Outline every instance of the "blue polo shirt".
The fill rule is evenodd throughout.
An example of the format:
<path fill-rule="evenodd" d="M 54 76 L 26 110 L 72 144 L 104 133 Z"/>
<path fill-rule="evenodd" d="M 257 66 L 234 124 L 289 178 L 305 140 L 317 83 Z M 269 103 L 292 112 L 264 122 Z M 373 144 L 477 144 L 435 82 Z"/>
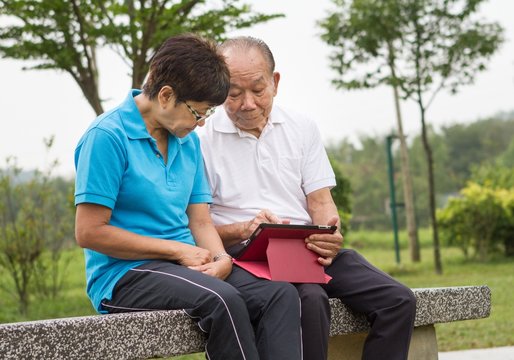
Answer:
<path fill-rule="evenodd" d="M 212 201 L 208 184 L 205 176 L 198 136 L 193 132 L 181 139 L 170 134 L 168 138 L 168 160 L 166 165 L 158 149 L 156 140 L 150 136 L 133 97 L 140 94 L 141 90 L 132 90 L 121 105 L 99 116 L 92 124 L 80 140 L 75 151 L 76 182 L 75 195 L 75 204 L 92 203 L 105 206 L 112 209 L 110 224 L 141 235 L 162 239 L 174 240 L 194 245 L 195 242 L 188 227 L 187 205 L 197 203 L 208 203 Z M 101 300 L 111 299 L 113 289 L 118 280 L 130 269 L 149 261 L 144 259 L 136 261 L 114 258 L 92 250 L 85 249 L 87 293 L 98 312 L 105 312 L 101 307 Z"/>

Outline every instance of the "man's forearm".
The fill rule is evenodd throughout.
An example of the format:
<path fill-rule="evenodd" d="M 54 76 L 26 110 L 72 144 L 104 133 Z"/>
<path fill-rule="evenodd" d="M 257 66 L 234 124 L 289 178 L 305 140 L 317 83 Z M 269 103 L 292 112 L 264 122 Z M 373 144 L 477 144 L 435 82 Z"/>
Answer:
<path fill-rule="evenodd" d="M 242 234 L 244 230 L 244 223 L 236 223 L 224 225 L 217 225 L 215 226 L 218 233 L 224 244 L 225 248 L 229 248 L 230 247 L 238 244 L 245 239 L 242 238 Z"/>
<path fill-rule="evenodd" d="M 312 219 L 312 223 L 318 225 L 322 225 L 327 224 L 328 220 L 335 216 L 339 219 L 336 225 L 337 225 L 340 230 L 340 221 L 338 211 L 336 206 L 330 193 L 328 189 L 321 189 L 314 193 L 312 193 L 307 196 L 308 212 Z"/>

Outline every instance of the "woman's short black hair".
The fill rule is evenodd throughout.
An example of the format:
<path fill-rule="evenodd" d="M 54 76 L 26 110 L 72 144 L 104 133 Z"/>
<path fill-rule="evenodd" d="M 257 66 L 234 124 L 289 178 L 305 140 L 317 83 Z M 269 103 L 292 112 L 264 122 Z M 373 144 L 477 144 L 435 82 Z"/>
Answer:
<path fill-rule="evenodd" d="M 148 77 L 143 87 L 143 93 L 151 99 L 155 99 L 162 87 L 167 85 L 172 87 L 177 103 L 183 102 L 188 100 L 200 102 L 207 102 L 211 105 L 221 105 L 227 97 L 230 85 L 230 75 L 223 56 L 218 50 L 216 44 L 212 41 L 194 34 L 183 34 L 168 38 L 151 59 Z"/>

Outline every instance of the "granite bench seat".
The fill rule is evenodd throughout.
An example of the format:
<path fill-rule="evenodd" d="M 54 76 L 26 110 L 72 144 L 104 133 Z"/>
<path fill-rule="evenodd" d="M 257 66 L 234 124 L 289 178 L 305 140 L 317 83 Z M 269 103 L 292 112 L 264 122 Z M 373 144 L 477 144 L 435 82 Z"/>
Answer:
<path fill-rule="evenodd" d="M 183 311 L 175 310 L 87 316 L 5 324 L 0 324 L 0 359 L 144 359 L 156 357 L 167 357 L 203 351 L 205 339 L 204 335 Z M 437 359 L 437 345 L 434 324 L 461 320 L 485 318 L 489 316 L 491 305 L 491 294 L 488 286 L 470 286 L 466 287 L 426 288 L 413 289 L 417 302 L 415 329 L 411 345 L 409 359 Z M 352 312 L 337 299 L 331 299 L 332 315 L 330 334 L 329 359 L 360 359 L 364 339 L 369 326 L 364 316 Z"/>

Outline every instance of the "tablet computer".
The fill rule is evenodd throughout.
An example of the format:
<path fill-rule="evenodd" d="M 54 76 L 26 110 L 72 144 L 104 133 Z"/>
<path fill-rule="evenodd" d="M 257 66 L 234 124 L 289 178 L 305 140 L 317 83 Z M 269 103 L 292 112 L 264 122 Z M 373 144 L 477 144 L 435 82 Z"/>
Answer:
<path fill-rule="evenodd" d="M 278 224 L 261 223 L 250 237 L 245 246 L 234 257 L 240 261 L 267 261 L 267 256 L 266 252 L 270 238 L 285 239 L 297 239 L 302 241 L 312 234 L 327 233 L 333 234 L 337 230 L 337 226 L 319 225 Z"/>

